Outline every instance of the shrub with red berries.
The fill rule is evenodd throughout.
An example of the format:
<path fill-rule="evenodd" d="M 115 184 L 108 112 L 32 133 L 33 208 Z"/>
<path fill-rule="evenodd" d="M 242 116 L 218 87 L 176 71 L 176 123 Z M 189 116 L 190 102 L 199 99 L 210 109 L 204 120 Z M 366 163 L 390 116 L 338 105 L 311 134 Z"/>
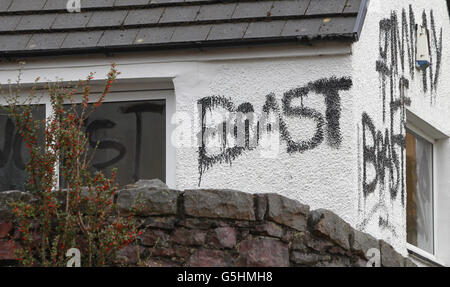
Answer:
<path fill-rule="evenodd" d="M 14 121 L 16 127 L 28 149 L 30 159 L 26 166 L 27 180 L 27 191 L 33 195 L 34 200 L 27 202 L 16 202 L 13 207 L 20 235 L 13 239 L 18 260 L 22 266 L 67 266 L 66 251 L 75 247 L 81 251 L 82 266 L 110 266 L 116 264 L 117 252 L 122 248 L 135 241 L 140 234 L 132 217 L 126 218 L 114 216 L 116 208 L 114 198 L 118 186 L 115 182 L 116 171 L 108 178 L 101 172 L 91 173 L 92 151 L 89 146 L 88 137 L 83 128 L 90 115 L 99 108 L 109 92 L 119 73 L 112 64 L 103 90 L 98 99 L 91 100 L 91 81 L 95 78 L 92 73 L 85 79 L 72 86 L 61 83 L 47 83 L 44 89 L 50 101 L 52 112 L 50 116 L 44 120 L 33 119 L 33 110 L 37 106 L 29 104 L 37 101 L 38 78 L 26 99 L 19 95 L 19 81 L 9 87 L 9 93 L 4 97 L 8 105 L 3 107 Z M 81 104 L 74 100 L 81 96 Z"/>

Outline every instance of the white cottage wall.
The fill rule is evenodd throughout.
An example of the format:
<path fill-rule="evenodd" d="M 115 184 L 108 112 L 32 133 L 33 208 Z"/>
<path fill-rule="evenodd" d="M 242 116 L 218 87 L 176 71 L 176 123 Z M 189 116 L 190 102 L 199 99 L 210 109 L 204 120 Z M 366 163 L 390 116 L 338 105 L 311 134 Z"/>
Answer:
<path fill-rule="evenodd" d="M 313 208 L 323 207 L 331 209 L 348 221 L 354 223 L 355 217 L 353 206 L 355 195 L 352 191 L 355 177 L 353 165 L 356 156 L 352 131 L 353 121 L 353 101 L 350 91 L 339 91 L 340 100 L 339 107 L 341 114 L 338 120 L 340 125 L 341 145 L 332 147 L 328 143 L 326 126 L 321 127 L 325 138 L 316 146 L 302 152 L 288 153 L 286 141 L 281 140 L 278 154 L 270 158 L 263 156 L 260 145 L 253 150 L 245 151 L 229 163 L 215 163 L 202 173 L 200 186 L 198 185 L 200 176 L 198 166 L 199 157 L 198 148 L 180 149 L 177 154 L 178 158 L 177 180 L 179 188 L 232 188 L 254 193 L 263 192 L 276 192 L 308 204 Z M 206 81 L 203 92 L 198 90 L 202 83 L 195 83 L 191 91 L 187 91 L 177 98 L 179 109 L 191 111 L 201 96 L 222 96 L 230 99 L 236 107 L 244 103 L 251 103 L 256 113 L 261 114 L 268 95 L 273 94 L 282 113 L 282 100 L 285 93 L 293 89 L 305 87 L 310 83 L 318 80 L 344 77 L 351 81 L 348 71 L 351 66 L 347 55 L 341 56 L 323 56 L 297 57 L 278 59 L 223 61 L 199 65 L 198 70 L 199 80 Z M 309 141 L 316 132 L 316 120 L 309 118 L 300 118 L 281 114 L 282 119 L 286 122 L 288 131 L 295 142 Z M 303 100 L 304 106 L 316 110 L 324 119 L 326 111 L 325 96 L 311 91 Z M 300 98 L 292 102 L 292 106 L 300 106 Z"/>
<path fill-rule="evenodd" d="M 380 149 L 395 141 L 395 135 L 404 133 L 402 126 L 403 120 L 431 128 L 422 131 L 439 141 L 435 152 L 435 202 L 438 203 L 436 211 L 436 257 L 447 258 L 448 265 L 448 250 L 445 250 L 443 239 L 448 243 L 449 233 L 445 224 L 449 225 L 449 212 L 443 212 L 442 203 L 436 200 L 447 198 L 448 188 L 442 181 L 449 176 L 447 151 L 445 151 L 450 133 L 449 111 L 450 107 L 450 99 L 448 95 L 450 88 L 448 63 L 450 59 L 448 44 L 450 40 L 450 24 L 446 2 L 438 0 L 429 1 L 425 0 L 412 1 L 400 0 L 371 0 L 368 12 L 360 40 L 353 45 L 352 64 L 354 79 L 355 114 L 358 119 L 355 128 L 358 140 L 359 197 L 358 204 L 358 228 L 390 242 L 399 251 L 406 255 L 406 221 L 405 204 L 406 194 L 404 177 L 397 177 L 396 172 L 398 168 L 403 172 L 405 158 L 400 144 L 394 144 L 396 155 L 388 154 L 384 177 L 381 171 L 375 172 L 374 163 L 383 164 L 382 150 L 376 153 L 377 160 L 371 159 L 371 152 L 364 152 L 364 124 L 366 133 L 366 148 L 373 148 L 373 138 L 370 132 L 370 123 L 373 123 L 375 132 L 381 131 L 383 143 L 380 142 Z M 411 36 L 411 22 L 421 25 L 426 21 L 426 25 L 430 32 L 432 66 L 426 70 L 426 75 L 414 67 L 410 68 L 410 62 L 415 40 Z M 404 94 L 404 107 L 391 109 L 391 103 L 403 105 L 399 100 Z M 394 177 L 390 179 L 389 165 L 393 163 Z M 371 182 L 377 182 L 374 190 L 369 187 Z M 386 87 L 385 99 L 383 102 L 383 87 Z M 387 46 L 386 59 L 382 55 Z M 399 189 L 394 188 L 396 183 L 400 183 Z M 407 111 L 408 116 L 402 115 L 402 111 Z M 400 165 L 395 167 L 396 159 Z M 386 129 L 390 135 L 385 136 Z M 363 114 L 367 115 L 365 121 Z"/>

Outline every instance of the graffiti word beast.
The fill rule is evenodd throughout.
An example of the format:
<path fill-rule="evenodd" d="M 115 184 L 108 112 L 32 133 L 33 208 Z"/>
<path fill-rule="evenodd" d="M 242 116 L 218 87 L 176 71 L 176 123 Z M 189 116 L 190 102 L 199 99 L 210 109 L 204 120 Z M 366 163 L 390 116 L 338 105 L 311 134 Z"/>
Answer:
<path fill-rule="evenodd" d="M 392 199 L 396 198 L 398 192 L 402 187 L 403 183 L 402 179 L 401 163 L 400 156 L 403 156 L 404 137 L 401 133 L 395 134 L 390 130 L 386 128 L 384 132 L 380 130 L 376 130 L 375 126 L 371 118 L 364 112 L 362 116 L 363 138 L 363 188 L 364 196 L 374 193 L 378 184 L 385 188 L 386 171 L 388 171 L 390 185 L 389 190 Z M 374 177 L 369 180 L 368 170 L 371 165 L 375 171 Z M 401 155 L 396 151 L 396 147 L 400 147 Z"/>
<path fill-rule="evenodd" d="M 281 108 L 277 102 L 274 93 L 268 94 L 259 116 L 256 115 L 253 105 L 247 101 L 237 106 L 229 99 L 222 96 L 214 96 L 202 98 L 198 102 L 200 112 L 201 126 L 199 152 L 199 162 L 200 184 L 203 173 L 214 165 L 220 163 L 230 163 L 245 151 L 254 149 L 258 146 L 270 143 L 278 144 L 280 139 L 285 142 L 287 147 L 286 152 L 290 154 L 303 152 L 314 149 L 320 145 L 326 139 L 328 145 L 334 148 L 339 148 L 342 140 L 340 128 L 341 104 L 340 91 L 345 91 L 350 89 L 352 85 L 352 80 L 346 77 L 340 78 L 332 77 L 311 82 L 302 87 L 289 90 L 282 95 Z M 294 118 L 312 121 L 315 125 L 314 135 L 308 140 L 295 140 L 291 134 L 285 120 Z M 311 92 L 323 96 L 326 108 L 324 113 L 304 105 L 303 101 Z M 219 112 L 219 123 L 214 126 L 208 125 L 207 115 L 214 114 L 215 110 Z M 215 154 L 210 154 L 210 148 L 219 147 L 219 152 Z M 300 100 L 300 106 L 293 106 L 293 100 Z"/>

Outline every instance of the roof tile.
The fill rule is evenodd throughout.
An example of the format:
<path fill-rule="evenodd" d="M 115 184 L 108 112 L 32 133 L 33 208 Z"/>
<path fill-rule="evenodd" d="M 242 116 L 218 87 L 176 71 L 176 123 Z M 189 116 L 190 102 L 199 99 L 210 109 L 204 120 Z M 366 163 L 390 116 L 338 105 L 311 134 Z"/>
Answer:
<path fill-rule="evenodd" d="M 40 10 L 42 9 L 46 1 L 47 0 L 14 0 L 11 4 L 8 10 L 8 12 L 12 12 Z"/>
<path fill-rule="evenodd" d="M 100 38 L 104 32 L 105 31 L 91 31 L 89 32 L 75 32 L 69 33 L 67 37 L 65 39 L 61 47 L 62 48 L 75 48 L 94 47 L 96 46 Z"/>
<path fill-rule="evenodd" d="M 100 27 L 121 26 L 124 21 L 127 15 L 128 11 L 126 10 L 119 10 L 117 11 L 104 11 L 94 12 L 94 13 L 91 18 L 87 25 L 87 27 Z"/>
<path fill-rule="evenodd" d="M 308 36 L 317 35 L 322 24 L 322 19 L 302 19 L 300 20 L 288 20 L 285 25 L 281 34 L 283 36 Z"/>
<path fill-rule="evenodd" d="M 199 6 L 185 6 L 181 7 L 169 7 L 165 8 L 162 18 L 160 19 L 160 23 L 179 22 L 187 22 L 192 21 L 196 18 L 200 8 Z"/>
<path fill-rule="evenodd" d="M 64 40 L 67 35 L 67 33 L 58 33 L 46 34 L 41 33 L 37 34 L 34 34 L 28 43 L 27 47 L 25 48 L 28 50 L 39 50 L 56 49 L 60 48 Z"/>
<path fill-rule="evenodd" d="M 344 13 L 355 13 L 359 12 L 359 9 L 361 5 L 361 0 L 348 0 L 346 4 L 344 9 Z"/>
<path fill-rule="evenodd" d="M 259 2 L 242 2 L 238 3 L 234 13 L 232 17 L 233 19 L 240 18 L 248 18 L 265 17 L 270 16 L 270 11 L 272 7 L 273 1 L 261 1 Z"/>
<path fill-rule="evenodd" d="M 259 22 L 254 22 L 250 24 L 245 34 L 244 38 L 255 38 L 274 37 L 281 36 L 281 33 L 286 22 L 287 21 L 280 20 L 282 21 Z"/>
<path fill-rule="evenodd" d="M 30 30 L 42 30 L 49 29 L 56 18 L 56 14 L 42 15 L 36 14 L 38 15 L 30 15 L 22 18 L 15 30 L 17 31 Z"/>
<path fill-rule="evenodd" d="M 304 15 L 309 4 L 310 0 L 300 0 L 296 1 L 291 0 L 287 1 L 274 1 L 273 7 L 270 12 L 271 16 L 285 16 L 300 15 Z"/>
<path fill-rule="evenodd" d="M 322 24 L 319 30 L 319 33 L 325 35 L 335 34 L 339 34 L 352 33 L 355 25 L 356 19 L 353 17 L 340 17 L 338 18 L 326 18 L 322 20 Z"/>
<path fill-rule="evenodd" d="M 84 28 L 87 24 L 92 16 L 92 12 L 84 12 L 82 13 L 76 13 L 58 14 L 58 15 L 55 21 L 52 26 L 52 29 L 61 29 L 80 28 Z"/>
<path fill-rule="evenodd" d="M 105 31 L 105 32 L 97 45 L 98 46 L 117 46 L 132 45 L 134 42 L 139 31 L 139 29 L 128 29 L 126 30 L 113 30 Z"/>
<path fill-rule="evenodd" d="M 19 16 L 6 16 L 0 17 L 0 31 L 11 31 L 15 30 L 15 29 L 19 23 L 22 17 L 22 16 L 17 15 Z"/>
<path fill-rule="evenodd" d="M 310 3 L 308 8 L 306 12 L 306 15 L 311 15 L 332 14 L 339 14 L 343 12 L 346 4 L 347 0 L 312 0 Z"/>
<path fill-rule="evenodd" d="M 196 19 L 196 20 L 200 21 L 217 20 L 230 19 L 236 7 L 236 3 L 229 3 L 225 4 L 219 4 L 205 5 L 201 6 L 200 10 Z"/>
<path fill-rule="evenodd" d="M 186 1 L 183 0 L 150 0 L 150 4 L 159 4 L 176 3 L 181 3 Z"/>
<path fill-rule="evenodd" d="M 209 34 L 207 40 L 215 40 L 236 39 L 242 39 L 249 24 L 250 23 L 226 23 L 224 24 L 217 24 L 213 25 Z"/>
<path fill-rule="evenodd" d="M 67 5 L 68 1 L 66 0 L 47 0 L 45 5 L 43 9 L 44 10 L 62 10 L 67 9 Z"/>
<path fill-rule="evenodd" d="M 28 34 L 22 34 L 20 35 L 0 35 L 0 51 L 9 51 L 20 50 L 24 50 L 32 35 Z"/>
<path fill-rule="evenodd" d="M 124 25 L 150 24 L 154 24 L 159 22 L 160 19 L 163 12 L 164 8 L 153 8 L 155 9 L 134 10 L 130 10 L 125 20 Z"/>
<path fill-rule="evenodd" d="M 211 30 L 211 25 L 197 25 L 193 26 L 180 26 L 176 28 L 173 35 L 171 39 L 171 42 L 190 42 L 201 41 L 206 40 L 210 30 Z"/>
<path fill-rule="evenodd" d="M 143 28 L 141 29 L 136 37 L 135 44 L 157 44 L 170 42 L 170 40 L 172 37 L 175 27 L 156 27 L 152 28 Z"/>
<path fill-rule="evenodd" d="M 7 11 L 13 0 L 0 0 L 0 12 L 2 12 Z"/>
<path fill-rule="evenodd" d="M 114 3 L 114 5 L 115 7 L 120 6 L 124 6 L 141 5 L 145 5 L 149 4 L 150 0 L 116 0 Z"/>
<path fill-rule="evenodd" d="M 81 9 L 90 8 L 98 8 L 103 7 L 101 8 L 108 7 L 113 7 L 114 3 L 115 0 L 88 0 L 90 1 L 83 0 L 85 1 L 81 1 Z"/>

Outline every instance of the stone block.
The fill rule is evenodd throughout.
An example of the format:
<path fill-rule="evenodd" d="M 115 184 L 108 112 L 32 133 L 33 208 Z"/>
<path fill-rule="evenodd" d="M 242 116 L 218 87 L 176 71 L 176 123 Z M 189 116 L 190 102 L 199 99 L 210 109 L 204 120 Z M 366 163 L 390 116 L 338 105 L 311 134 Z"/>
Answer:
<path fill-rule="evenodd" d="M 8 241 L 0 241 L 0 261 L 3 260 L 16 260 L 16 258 L 14 250 L 15 250 L 14 247 L 13 243 L 12 243 Z"/>
<path fill-rule="evenodd" d="M 279 238 L 281 239 L 283 236 L 283 228 L 277 224 L 272 222 L 264 222 L 260 224 L 257 224 L 254 229 L 256 232 L 260 234 L 269 236 Z"/>
<path fill-rule="evenodd" d="M 235 265 L 245 267 L 289 267 L 289 253 L 287 244 L 284 243 L 279 240 L 275 239 L 265 238 L 255 239 L 246 240 L 242 241 L 239 245 L 239 257 Z"/>
<path fill-rule="evenodd" d="M 404 267 L 419 267 L 409 258 L 404 258 Z"/>
<path fill-rule="evenodd" d="M 379 243 L 377 239 L 370 235 L 356 230 L 354 230 L 353 234 L 350 239 L 351 248 L 352 252 L 353 252 L 359 255 L 363 258 L 367 260 L 369 260 L 367 253 L 371 248 L 379 249 Z"/>
<path fill-rule="evenodd" d="M 8 191 L 0 192 L 0 220 L 8 220 L 13 218 L 14 216 L 13 207 L 12 209 L 11 205 L 12 202 L 16 202 L 21 200 L 25 202 L 31 202 L 32 198 L 31 194 L 25 192 L 14 190 L 12 191 Z"/>
<path fill-rule="evenodd" d="M 256 220 L 264 220 L 266 214 L 267 208 L 267 199 L 266 195 L 262 194 L 255 194 L 255 212 Z"/>
<path fill-rule="evenodd" d="M 177 215 L 177 200 L 180 193 L 179 191 L 171 190 L 167 189 L 163 183 L 158 180 L 146 181 L 141 180 L 134 185 L 129 185 L 127 189 L 122 190 L 118 192 L 117 204 L 120 216 L 127 216 L 135 213 L 140 216 L 174 215 Z"/>
<path fill-rule="evenodd" d="M 255 220 L 253 196 L 250 194 L 232 190 L 194 190 L 184 192 L 184 206 L 186 215 L 196 217 L 219 218 L 225 218 L 243 220 Z"/>
<path fill-rule="evenodd" d="M 220 227 L 213 230 L 211 235 L 211 239 L 209 241 L 212 245 L 218 248 L 228 248 L 228 249 L 232 248 L 236 245 L 237 239 L 237 233 L 235 229 L 231 227 Z"/>
<path fill-rule="evenodd" d="M 321 256 L 317 254 L 312 253 L 308 253 L 296 251 L 292 251 L 290 256 L 290 260 L 296 264 L 304 265 L 307 266 L 311 266 L 317 263 L 321 260 L 329 260 L 332 258 L 329 256 Z"/>
<path fill-rule="evenodd" d="M 200 246 L 206 243 L 205 242 L 207 232 L 203 230 L 199 230 L 182 228 L 177 228 L 173 233 L 171 239 L 174 242 L 181 245 L 196 246 Z"/>
<path fill-rule="evenodd" d="M 402 255 L 395 251 L 395 249 L 389 244 L 383 240 L 380 240 L 381 264 L 382 267 L 404 267 L 404 259 Z"/>
<path fill-rule="evenodd" d="M 0 239 L 5 238 L 6 238 L 12 229 L 13 226 L 11 222 L 0 222 Z"/>
<path fill-rule="evenodd" d="M 322 209 L 317 209 L 319 210 L 311 211 L 310 217 L 308 221 L 308 224 L 314 234 L 319 236 L 328 238 L 346 250 L 350 249 L 350 237 L 352 237 L 354 229 L 346 222 L 338 216 L 331 211 Z"/>
<path fill-rule="evenodd" d="M 268 208 L 268 219 L 280 224 L 288 226 L 297 230 L 302 231 L 306 230 L 307 225 L 307 221 L 309 214 L 309 206 L 300 203 L 296 201 L 282 196 L 277 194 L 267 194 Z"/>
<path fill-rule="evenodd" d="M 226 257 L 223 251 L 218 250 L 200 249 L 195 252 L 192 255 L 189 259 L 188 264 L 188 266 L 193 267 L 226 267 L 230 265 L 227 262 Z"/>
<path fill-rule="evenodd" d="M 177 218 L 174 216 L 170 216 L 166 217 L 147 217 L 144 222 L 144 224 L 146 227 L 163 229 L 168 230 L 175 228 L 175 224 L 177 223 Z"/>
<path fill-rule="evenodd" d="M 167 233 L 161 230 L 147 229 L 142 235 L 140 238 L 141 244 L 145 246 L 151 247 L 160 246 L 166 247 L 169 245 L 169 241 L 170 237 Z"/>

